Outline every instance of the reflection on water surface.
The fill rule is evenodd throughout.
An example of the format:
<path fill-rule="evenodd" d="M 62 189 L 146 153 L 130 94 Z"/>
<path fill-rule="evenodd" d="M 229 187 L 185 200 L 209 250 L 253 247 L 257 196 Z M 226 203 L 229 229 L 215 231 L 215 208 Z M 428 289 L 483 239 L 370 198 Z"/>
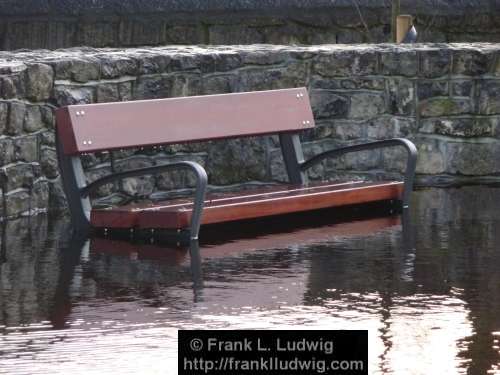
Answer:
<path fill-rule="evenodd" d="M 432 189 L 415 192 L 410 225 L 403 232 L 399 216 L 335 224 L 326 227 L 297 229 L 292 233 L 270 235 L 210 246 L 202 244 L 198 256 L 190 257 L 188 249 L 164 249 L 160 254 L 157 247 L 94 239 L 84 244 L 69 241 L 66 220 L 49 220 L 44 216 L 3 223 L 0 251 L 0 374 L 110 374 L 118 369 L 124 374 L 175 373 L 176 364 L 177 330 L 195 328 L 232 329 L 240 328 L 287 329 L 369 329 L 370 374 L 416 374 L 495 373 L 500 365 L 499 341 L 500 336 L 500 188 L 466 187 L 458 189 Z"/>

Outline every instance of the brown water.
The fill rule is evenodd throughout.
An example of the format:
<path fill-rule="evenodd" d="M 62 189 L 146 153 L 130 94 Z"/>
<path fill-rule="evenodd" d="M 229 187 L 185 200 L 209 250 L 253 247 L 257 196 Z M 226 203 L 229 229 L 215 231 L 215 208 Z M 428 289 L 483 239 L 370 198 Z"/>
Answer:
<path fill-rule="evenodd" d="M 460 189 L 432 189 L 415 192 L 410 225 L 405 225 L 404 236 L 398 217 L 341 224 L 324 228 L 299 230 L 295 233 L 200 248 L 200 258 L 190 259 L 188 251 L 158 248 L 99 241 L 82 244 L 69 241 L 66 220 L 49 220 L 43 216 L 3 224 L 0 251 L 0 374 L 176 374 L 177 330 L 197 328 L 228 329 L 260 328 L 265 329 L 368 329 L 370 374 L 473 374 L 500 373 L 500 188 L 466 187 Z"/>

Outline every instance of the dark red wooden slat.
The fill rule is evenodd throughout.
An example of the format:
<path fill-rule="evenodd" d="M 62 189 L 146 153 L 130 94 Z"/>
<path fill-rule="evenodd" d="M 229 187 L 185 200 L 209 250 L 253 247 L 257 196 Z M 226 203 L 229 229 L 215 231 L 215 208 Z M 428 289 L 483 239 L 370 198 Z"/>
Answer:
<path fill-rule="evenodd" d="M 131 228 L 138 225 L 138 215 L 140 211 L 156 210 L 163 208 L 171 210 L 190 208 L 193 206 L 192 199 L 176 199 L 164 202 L 150 203 L 137 203 L 121 206 L 102 209 L 94 209 L 91 213 L 91 222 L 93 226 L 98 227 L 121 228 Z M 255 188 L 238 192 L 213 193 L 208 195 L 205 201 L 205 207 L 225 203 L 231 203 L 238 202 L 252 198 L 258 199 L 264 196 L 278 196 L 295 192 L 311 191 L 315 191 L 323 189 L 330 189 L 341 186 L 357 186 L 360 182 L 340 182 L 335 183 L 329 182 L 320 182 L 306 187 L 299 185 L 283 185 Z"/>
<path fill-rule="evenodd" d="M 202 224 L 209 224 L 305 211 L 392 199 L 400 199 L 403 188 L 403 182 L 360 182 L 356 183 L 321 184 L 301 188 L 292 185 L 255 192 L 247 192 L 240 195 L 219 196 L 207 199 L 202 217 Z M 127 206 L 109 209 L 93 210 L 91 216 L 91 222 L 94 227 L 125 228 L 135 227 L 146 228 L 188 228 L 190 223 L 192 202 L 188 200 L 177 200 L 166 203 Z"/>
<path fill-rule="evenodd" d="M 144 211 L 164 209 L 184 215 L 180 210 L 191 209 L 193 205 L 192 199 L 175 199 L 164 202 L 148 203 L 137 203 L 121 206 L 102 209 L 94 209 L 91 213 L 91 222 L 93 226 L 98 227 L 121 228 L 130 228 L 138 226 L 138 218 L 139 212 Z M 285 194 L 304 194 L 305 191 L 310 192 L 315 192 L 334 189 L 357 186 L 364 182 L 319 182 L 306 187 L 299 185 L 283 185 L 255 188 L 238 192 L 214 193 L 208 195 L 205 201 L 205 207 L 210 207 L 214 205 L 228 204 L 232 204 L 245 201 L 281 196 Z M 165 220 L 178 220 L 171 217 Z"/>
<path fill-rule="evenodd" d="M 141 101 L 80 105 L 71 106 L 57 110 L 57 125 L 58 133 L 64 145 L 63 149 L 66 154 L 75 154 L 122 148 L 178 143 L 267 134 L 290 131 L 297 131 L 314 127 L 314 121 L 307 91 L 304 87 L 291 89 L 164 99 Z"/>

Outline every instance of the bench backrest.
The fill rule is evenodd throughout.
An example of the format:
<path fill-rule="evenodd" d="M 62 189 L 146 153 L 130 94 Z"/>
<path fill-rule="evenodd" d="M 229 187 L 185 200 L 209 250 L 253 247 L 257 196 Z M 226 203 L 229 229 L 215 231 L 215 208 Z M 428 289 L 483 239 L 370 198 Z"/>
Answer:
<path fill-rule="evenodd" d="M 58 109 L 56 113 L 58 135 L 65 155 L 70 155 L 107 150 L 155 145 L 191 142 L 236 137 L 260 135 L 287 132 L 294 132 L 314 127 L 314 120 L 306 88 L 294 88 L 279 90 L 226 94 L 97 104 L 74 105 Z"/>

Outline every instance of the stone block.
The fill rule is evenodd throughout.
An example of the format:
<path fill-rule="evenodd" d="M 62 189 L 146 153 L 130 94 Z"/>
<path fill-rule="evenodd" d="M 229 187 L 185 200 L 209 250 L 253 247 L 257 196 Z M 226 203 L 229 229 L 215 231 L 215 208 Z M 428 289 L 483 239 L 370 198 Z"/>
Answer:
<path fill-rule="evenodd" d="M 37 135 L 26 136 L 18 137 L 13 139 L 14 151 L 14 160 L 16 161 L 33 162 L 37 162 L 39 159 L 38 149 L 39 143 Z"/>
<path fill-rule="evenodd" d="M 450 174 L 471 176 L 492 175 L 500 172 L 500 143 L 499 141 L 485 143 L 469 142 L 447 142 L 446 149 L 445 155 L 447 164 L 447 170 Z"/>
<path fill-rule="evenodd" d="M 422 117 L 434 117 L 456 115 L 465 114 L 469 114 L 473 113 L 473 105 L 471 99 L 457 98 L 441 98 L 433 98 L 420 102 L 419 107 L 419 112 Z"/>
<path fill-rule="evenodd" d="M 5 130 L 8 128 L 9 114 L 9 106 L 8 102 L 0 102 L 0 134 L 4 134 Z"/>
<path fill-rule="evenodd" d="M 26 115 L 26 104 L 19 102 L 11 102 L 9 106 L 9 118 L 7 127 L 5 132 L 9 135 L 20 135 L 23 131 L 24 120 Z"/>
<path fill-rule="evenodd" d="M 38 179 L 28 188 L 21 188 L 10 191 L 5 194 L 5 216 L 11 218 L 18 217 L 22 214 L 28 213 L 32 210 L 41 209 L 46 209 L 48 206 L 49 193 L 48 188 L 48 182 L 43 179 Z"/>
<path fill-rule="evenodd" d="M 51 97 L 54 80 L 54 72 L 51 66 L 39 63 L 27 64 L 26 75 L 26 94 L 27 98 L 33 101 L 43 101 L 47 100 Z"/>
<path fill-rule="evenodd" d="M 446 172 L 446 150 L 443 141 L 432 138 L 420 137 L 414 141 L 419 152 L 416 170 L 417 174 L 442 174 Z"/>
<path fill-rule="evenodd" d="M 453 51 L 453 74 L 458 75 L 474 76 L 476 77 L 487 73 L 493 68 L 493 59 L 494 55 L 485 51 L 468 49 L 460 50 Z"/>
<path fill-rule="evenodd" d="M 55 72 L 55 80 L 69 80 L 80 83 L 85 83 L 91 81 L 99 80 L 100 76 L 100 63 L 98 59 L 94 58 L 83 58 L 75 56 L 69 59 L 64 59 L 56 60 L 53 64 Z"/>
<path fill-rule="evenodd" d="M 64 106 L 78 104 L 89 104 L 95 102 L 95 93 L 93 87 L 80 86 L 82 87 L 75 86 L 57 85 L 56 84 L 54 94 L 57 105 L 61 107 Z"/>
<path fill-rule="evenodd" d="M 43 131 L 38 134 L 39 136 L 39 140 L 41 145 L 50 146 L 53 148 L 55 148 L 55 142 L 56 144 L 55 136 L 55 132 L 53 131 Z"/>
<path fill-rule="evenodd" d="M 54 108 L 51 106 L 46 105 L 44 106 L 40 106 L 39 108 L 41 112 L 43 124 L 48 129 L 55 129 L 55 115 Z"/>
<path fill-rule="evenodd" d="M 191 53 L 187 51 L 184 52 L 174 53 L 170 55 L 170 59 L 168 67 L 169 71 L 174 72 L 183 72 L 195 70 L 201 70 L 201 62 L 203 54 L 202 53 L 196 54 Z"/>
<path fill-rule="evenodd" d="M 270 161 L 270 176 L 271 180 L 278 182 L 284 183 L 288 182 L 288 179 L 281 149 L 277 148 L 279 149 L 274 149 L 270 151 L 269 155 Z"/>
<path fill-rule="evenodd" d="M 242 64 L 247 65 L 276 65 L 281 64 L 290 59 L 290 52 L 282 50 L 274 49 L 270 51 L 266 49 L 254 49 L 252 48 L 241 51 L 240 55 Z"/>
<path fill-rule="evenodd" d="M 44 120 L 41 107 L 39 106 L 35 106 L 28 105 L 26 108 L 23 127 L 24 131 L 30 133 L 35 132 L 43 128 L 45 124 L 44 125 Z"/>
<path fill-rule="evenodd" d="M 328 54 L 322 53 L 316 57 L 313 66 L 314 72 L 325 77 L 345 77 L 369 75 L 377 74 L 377 53 L 373 50 L 342 50 L 340 49 Z"/>
<path fill-rule="evenodd" d="M 60 177 L 56 178 L 56 179 L 49 181 L 49 205 L 48 207 L 50 211 L 61 211 L 67 207 L 67 199 L 63 189 L 62 182 Z"/>
<path fill-rule="evenodd" d="M 330 122 L 317 124 L 316 127 L 318 129 L 325 129 L 320 131 L 325 134 L 320 137 L 316 137 L 316 139 L 327 138 L 332 138 L 344 141 L 348 141 L 362 139 L 366 137 L 367 129 L 367 125 L 364 121 L 340 120 L 335 120 Z"/>
<path fill-rule="evenodd" d="M 417 123 L 415 117 L 382 116 L 364 123 L 362 123 L 366 131 L 366 137 L 369 139 L 374 139 L 381 140 L 390 138 L 405 137 L 412 137 L 416 131 Z"/>
<path fill-rule="evenodd" d="M 347 116 L 349 109 L 349 100 L 344 96 L 342 96 L 337 93 L 329 91 L 316 90 L 312 90 L 310 93 L 311 104 L 313 111 L 315 119 L 328 118 L 344 118 Z"/>
<path fill-rule="evenodd" d="M 127 82 L 122 82 L 118 83 L 118 94 L 120 101 L 129 101 L 133 100 L 133 83 L 134 82 L 131 81 Z"/>
<path fill-rule="evenodd" d="M 478 108 L 479 114 L 485 115 L 489 115 L 500 114 L 500 81 L 494 80 L 486 80 L 484 81 L 479 81 L 477 87 L 478 99 Z"/>
<path fill-rule="evenodd" d="M 246 69 L 237 71 L 240 81 L 240 85 L 241 91 L 254 91 L 289 88 L 304 86 L 306 84 L 307 74 L 307 65 L 303 62 L 297 62 L 281 68 L 273 68 L 269 69 L 259 68 Z"/>
<path fill-rule="evenodd" d="M 418 51 L 420 62 L 420 71 L 419 73 L 421 77 L 430 78 L 437 78 L 442 77 L 448 75 L 451 71 L 451 51 L 448 49 L 423 49 Z"/>
<path fill-rule="evenodd" d="M 267 172 L 265 167 L 267 164 L 267 146 L 265 138 L 260 137 L 256 138 L 247 138 L 213 142 L 208 151 L 207 162 L 207 168 L 209 172 L 210 183 L 224 185 L 244 182 L 256 180 L 265 180 L 267 176 Z"/>
<path fill-rule="evenodd" d="M 171 91 L 170 82 L 168 77 L 162 76 L 149 76 L 145 77 L 139 77 L 136 82 L 133 88 L 133 96 L 135 100 L 151 99 L 166 98 L 170 96 L 170 89 Z"/>
<path fill-rule="evenodd" d="M 202 94 L 207 94 L 228 93 L 237 92 L 239 87 L 239 80 L 237 76 L 233 74 L 217 74 L 215 75 L 204 76 L 202 80 Z"/>
<path fill-rule="evenodd" d="M 44 179 L 40 179 L 35 182 L 30 191 L 31 206 L 31 210 L 46 210 L 49 206 L 49 182 Z"/>
<path fill-rule="evenodd" d="M 381 154 L 381 161 L 377 166 L 387 172 L 393 172 L 402 173 L 405 171 L 407 159 L 407 154 L 406 150 L 402 147 L 391 147 L 380 150 Z M 377 168 L 376 164 L 373 168 Z"/>
<path fill-rule="evenodd" d="M 31 206 L 31 195 L 29 189 L 18 189 L 4 194 L 5 201 L 4 212 L 5 217 L 11 218 L 20 216 L 21 214 L 29 211 Z"/>
<path fill-rule="evenodd" d="M 44 175 L 51 179 L 57 178 L 59 174 L 58 162 L 57 157 L 56 150 L 51 148 L 46 147 L 42 147 L 40 151 L 40 164 Z"/>
<path fill-rule="evenodd" d="M 469 80 L 455 80 L 450 83 L 451 85 L 451 95 L 453 96 L 457 96 L 472 97 L 472 94 L 474 85 L 473 81 Z"/>
<path fill-rule="evenodd" d="M 433 80 L 434 81 L 428 80 L 417 80 L 417 94 L 419 100 L 423 100 L 438 96 L 449 96 L 449 85 L 448 81 L 441 80 L 437 81 Z M 461 94 L 457 96 L 462 96 Z"/>
<path fill-rule="evenodd" d="M 233 52 L 228 52 L 224 53 L 217 53 L 205 54 L 201 56 L 199 67 L 202 73 L 206 73 L 225 72 L 233 70 L 238 68 L 243 65 L 241 56 L 237 53 Z"/>
<path fill-rule="evenodd" d="M 389 105 L 389 110 L 391 114 L 400 115 L 411 116 L 415 115 L 415 85 L 413 81 L 401 78 L 388 78 L 387 82 Z"/>
<path fill-rule="evenodd" d="M 386 105 L 384 97 L 382 94 L 369 93 L 357 93 L 350 95 L 350 100 L 351 102 L 349 114 L 349 118 L 360 119 L 365 119 L 377 116 L 381 114 L 386 113 Z"/>
<path fill-rule="evenodd" d="M 315 89 L 336 90 L 385 90 L 385 79 L 381 77 L 356 77 L 336 79 L 326 79 L 322 77 L 318 76 L 313 76 L 310 83 L 310 87 Z"/>
<path fill-rule="evenodd" d="M 169 97 L 180 97 L 197 95 L 201 95 L 201 78 L 200 74 L 194 73 L 196 74 L 175 74 L 169 77 L 168 84 L 170 88 Z"/>
<path fill-rule="evenodd" d="M 36 177 L 35 173 L 37 172 L 33 165 L 29 163 L 16 163 L 3 168 L 0 171 L 1 180 L 3 181 L 3 187 L 5 192 L 7 192 L 21 188 L 30 189 Z"/>
<path fill-rule="evenodd" d="M 2 138 L 4 137 L 0 138 L 0 165 L 5 165 L 11 163 L 14 159 L 14 144 L 11 138 Z"/>
<path fill-rule="evenodd" d="M 384 52 L 380 54 L 380 72 L 381 74 L 390 76 L 394 75 L 398 76 L 415 77 L 418 73 L 418 56 L 416 50 L 401 50 L 403 49 L 389 52 Z"/>
<path fill-rule="evenodd" d="M 4 76 L 0 76 L 0 96 L 5 99 L 12 99 L 16 98 L 19 99 L 24 97 L 25 93 L 25 85 L 21 75 L 17 74 L 16 75 Z"/>
<path fill-rule="evenodd" d="M 468 117 L 469 118 L 450 118 L 428 119 L 422 119 L 419 129 L 419 133 L 434 134 L 447 136 L 467 138 L 478 137 L 491 137 L 495 136 L 495 131 L 494 124 L 488 119 Z"/>
<path fill-rule="evenodd" d="M 133 76 L 137 75 L 139 70 L 139 66 L 138 61 L 134 59 L 124 55 L 100 55 L 101 73 L 101 78 L 106 79 L 110 79 L 125 76 Z"/>
<path fill-rule="evenodd" d="M 301 135 L 301 140 L 306 142 L 315 140 L 328 139 L 334 137 L 343 138 L 351 136 L 356 133 L 356 129 L 351 131 L 351 123 L 346 123 L 338 121 L 330 120 L 320 120 L 316 122 L 314 129 L 304 131 Z M 279 143 L 274 146 L 279 146 Z"/>
<path fill-rule="evenodd" d="M 119 92 L 118 85 L 113 83 L 108 83 L 106 84 L 99 84 L 96 88 L 96 98 L 98 103 L 115 102 L 120 101 L 120 96 Z"/>
<path fill-rule="evenodd" d="M 164 54 L 144 53 L 140 53 L 142 54 L 133 57 L 138 63 L 138 75 L 157 74 L 164 73 L 168 71 L 170 67 L 171 61 L 171 56 Z"/>

